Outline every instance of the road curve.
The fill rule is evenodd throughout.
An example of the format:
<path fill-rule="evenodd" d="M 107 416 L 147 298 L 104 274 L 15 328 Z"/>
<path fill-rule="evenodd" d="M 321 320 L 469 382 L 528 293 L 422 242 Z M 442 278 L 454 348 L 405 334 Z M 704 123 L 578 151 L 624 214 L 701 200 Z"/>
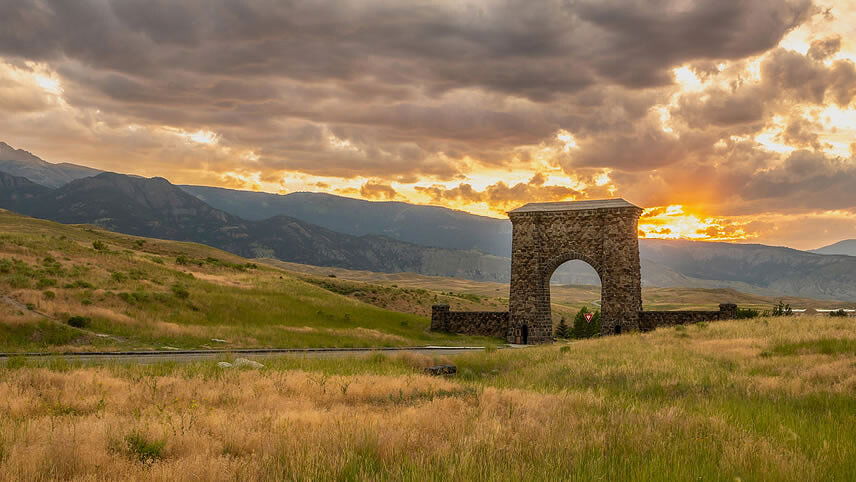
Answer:
<path fill-rule="evenodd" d="M 14 353 L 0 353 L 0 364 L 11 358 L 27 358 L 64 359 L 70 361 L 98 362 L 103 361 L 137 363 L 145 364 L 170 361 L 179 362 L 186 362 L 215 359 L 224 359 L 230 356 L 239 356 L 247 358 L 261 358 L 281 356 L 292 356 L 310 358 L 326 358 L 363 356 L 374 353 L 387 353 L 406 352 L 448 356 L 483 351 L 484 347 L 419 346 L 414 347 L 337 348 L 321 348 L 249 349 L 170 350 L 131 351 L 77 352 L 52 353 L 46 352 Z"/>

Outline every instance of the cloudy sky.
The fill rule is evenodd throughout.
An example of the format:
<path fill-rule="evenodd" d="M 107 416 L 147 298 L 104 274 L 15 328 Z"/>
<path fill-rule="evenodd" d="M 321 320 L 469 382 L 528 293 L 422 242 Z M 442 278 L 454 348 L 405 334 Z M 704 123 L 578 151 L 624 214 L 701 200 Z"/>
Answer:
<path fill-rule="evenodd" d="M 368 199 L 438 204 L 496 217 L 524 202 L 621 197 L 649 209 L 640 225 L 646 236 L 736 240 L 809 248 L 856 235 L 856 0 L 560 0 L 450 1 L 313 0 L 0 0 L 0 140 L 49 160 L 192 183 L 274 192 L 321 191 Z"/>

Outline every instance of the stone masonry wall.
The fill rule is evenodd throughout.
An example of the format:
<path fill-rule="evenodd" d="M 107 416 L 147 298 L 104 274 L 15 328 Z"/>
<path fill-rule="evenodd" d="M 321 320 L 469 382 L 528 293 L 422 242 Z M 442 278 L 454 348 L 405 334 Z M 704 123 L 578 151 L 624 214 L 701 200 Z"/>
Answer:
<path fill-rule="evenodd" d="M 715 321 L 736 318 L 737 308 L 735 304 L 728 303 L 726 304 L 720 304 L 720 311 L 641 311 L 639 314 L 640 330 L 645 331 L 651 331 L 658 327 L 697 323 L 707 321 Z"/>
<path fill-rule="evenodd" d="M 509 312 L 466 312 L 450 311 L 449 305 L 432 305 L 431 331 L 436 331 L 470 335 L 487 336 L 504 338 L 508 332 L 509 320 Z"/>

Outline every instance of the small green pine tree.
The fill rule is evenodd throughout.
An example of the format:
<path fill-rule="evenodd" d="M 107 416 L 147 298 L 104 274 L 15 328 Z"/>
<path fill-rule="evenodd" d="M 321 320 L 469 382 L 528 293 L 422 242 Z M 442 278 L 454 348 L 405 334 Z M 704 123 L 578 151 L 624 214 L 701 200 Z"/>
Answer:
<path fill-rule="evenodd" d="M 570 328 L 568 326 L 564 317 L 562 317 L 556 329 L 556 333 L 555 334 L 556 338 L 560 338 L 565 339 L 570 338 L 571 334 Z"/>
<path fill-rule="evenodd" d="M 589 312 L 588 308 L 584 306 L 580 310 L 575 317 L 571 334 L 573 338 L 581 339 L 582 338 L 590 338 L 595 336 L 599 336 L 601 327 L 599 311 L 594 312 L 594 316 L 590 322 L 585 319 L 585 313 Z"/>
<path fill-rule="evenodd" d="M 589 327 L 588 333 L 590 337 L 595 337 L 600 336 L 601 330 L 601 316 L 600 311 L 595 311 L 591 322 L 588 323 Z"/>

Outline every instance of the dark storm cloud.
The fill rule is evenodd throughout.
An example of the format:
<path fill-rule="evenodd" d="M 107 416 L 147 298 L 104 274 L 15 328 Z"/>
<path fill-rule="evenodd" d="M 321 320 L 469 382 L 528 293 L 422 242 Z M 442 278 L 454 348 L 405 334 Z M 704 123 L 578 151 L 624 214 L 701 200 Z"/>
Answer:
<path fill-rule="evenodd" d="M 769 171 L 756 174 L 746 185 L 741 194 L 745 199 L 763 202 L 774 200 L 774 205 L 778 205 L 782 199 L 786 200 L 787 205 L 793 207 L 821 209 L 856 209 L 856 191 L 853 187 L 856 183 L 856 166 L 853 159 L 845 159 L 829 156 L 814 151 L 800 150 L 790 154 L 782 165 Z"/>
<path fill-rule="evenodd" d="M 661 85 L 670 81 L 666 68 L 691 60 L 741 58 L 760 53 L 777 44 L 783 33 L 801 23 L 812 11 L 810 2 L 725 1 L 679 2 L 667 0 L 643 1 L 606 0 L 594 2 L 580 2 L 578 12 L 581 19 L 599 27 L 601 44 L 594 61 L 597 72 L 629 86 Z"/>
<path fill-rule="evenodd" d="M 703 92 L 682 95 L 677 108 L 673 109 L 672 114 L 681 117 L 691 128 L 706 128 L 712 126 L 729 127 L 750 124 L 760 124 L 764 119 L 766 94 L 759 86 L 752 85 L 732 90 L 727 90 L 719 87 L 710 89 Z"/>
<path fill-rule="evenodd" d="M 441 2 L 218 0 L 0 0 L 0 57 L 47 62 L 61 77 L 65 100 L 74 108 L 105 113 L 113 125 L 135 124 L 215 131 L 222 146 L 252 151 L 259 159 L 244 167 L 267 176 L 272 172 L 298 171 L 314 175 L 408 180 L 460 178 L 464 158 L 492 165 L 524 163 L 532 156 L 520 146 L 536 146 L 563 128 L 573 133 L 579 148 L 556 159 L 570 175 L 610 168 L 619 187 L 633 192 L 639 182 L 654 184 L 684 181 L 687 173 L 711 179 L 736 196 L 741 192 L 734 180 L 751 172 L 756 158 L 748 151 L 740 164 L 713 146 L 732 135 L 747 135 L 765 128 L 772 113 L 795 101 L 849 103 L 856 94 L 856 73 L 851 62 L 838 60 L 824 64 L 841 46 L 833 37 L 814 43 L 808 56 L 779 49 L 771 53 L 762 70 L 763 82 L 682 94 L 671 114 L 675 131 L 666 133 L 652 106 L 667 105 L 677 90 L 670 69 L 688 62 L 700 77 L 718 76 L 718 62 L 742 59 L 774 49 L 784 34 L 816 12 L 809 0 L 623 0 L 581 0 Z M 572 190 L 530 182 L 475 191 L 465 183 L 436 196 L 497 202 L 529 196 L 552 199 L 579 195 Z M 807 127 L 796 125 L 786 134 L 813 146 Z M 220 158 L 206 161 L 210 170 L 236 171 Z M 15 109 L 38 109 L 42 101 L 35 97 Z M 395 195 L 371 186 L 365 191 Z"/>
<path fill-rule="evenodd" d="M 827 100 L 834 102 L 842 107 L 847 107 L 856 95 L 856 67 L 851 60 L 836 60 L 829 66 L 809 56 L 779 48 L 770 53 L 769 59 L 762 64 L 763 85 L 769 95 L 776 95 L 779 91 L 783 91 L 795 100 L 820 104 Z"/>
<path fill-rule="evenodd" d="M 547 185 L 545 176 L 539 173 L 528 181 L 509 185 L 501 181 L 488 186 L 484 190 L 479 190 L 467 183 L 461 183 L 454 187 L 448 188 L 442 186 L 416 187 L 416 190 L 428 195 L 436 202 L 461 201 L 472 203 L 487 203 L 494 206 L 501 206 L 506 208 L 515 207 L 535 198 L 544 201 L 558 201 L 575 198 L 583 195 L 584 193 L 565 186 L 555 185 Z"/>

